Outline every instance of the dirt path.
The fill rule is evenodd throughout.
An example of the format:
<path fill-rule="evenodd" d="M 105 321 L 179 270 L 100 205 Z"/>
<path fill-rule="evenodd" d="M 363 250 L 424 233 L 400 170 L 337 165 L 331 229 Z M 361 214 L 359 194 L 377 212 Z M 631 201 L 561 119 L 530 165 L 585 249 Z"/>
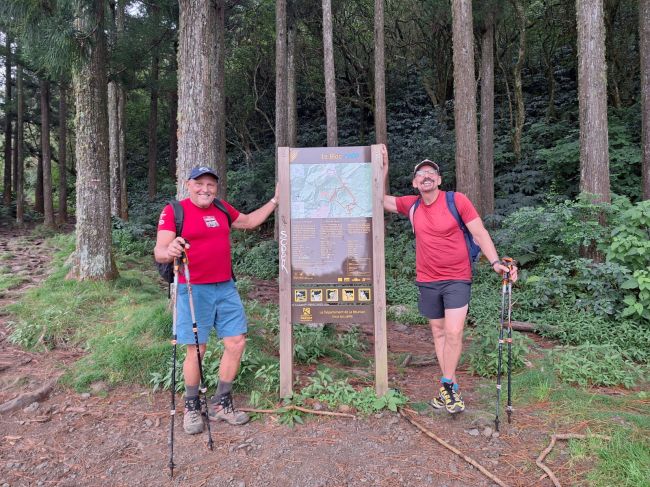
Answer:
<path fill-rule="evenodd" d="M 121 387 L 104 394 L 79 394 L 57 385 L 46 398 L 10 413 L 0 414 L 0 486 L 129 486 L 134 485 L 241 486 L 490 486 L 495 484 L 456 455 L 431 440 L 395 413 L 384 413 L 357 419 L 340 419 L 313 416 L 294 428 L 279 424 L 275 415 L 238 427 L 213 423 L 214 452 L 207 451 L 205 435 L 189 437 L 182 432 L 180 413 L 176 422 L 175 461 L 177 466 L 174 480 L 168 480 L 169 393 L 154 393 L 142 387 Z M 490 432 L 492 403 L 483 403 L 476 390 L 479 381 L 461 369 L 460 378 L 468 408 L 457 420 L 429 409 L 417 417 L 426 427 L 476 460 L 510 486 L 552 485 L 535 466 L 533 461 L 547 442 L 546 427 L 533 411 L 516 409 L 514 425 L 503 425 L 500 437 Z M 7 340 L 9 315 L 0 315 L 0 404 L 43 386 L 83 353 L 79 350 L 32 353 L 14 346 Z M 27 276 L 27 281 L 0 297 L 0 308 L 15 300 L 28 288 L 36 285 L 46 275 L 50 252 L 39 240 L 15 233 L 0 236 L 0 249 L 5 266 L 10 265 L 13 273 Z M 389 375 L 391 386 L 399 388 L 414 401 L 428 401 L 432 393 L 432 383 L 438 373 L 434 365 L 403 367 L 391 360 Z M 393 359 L 407 352 L 419 356 L 433 352 L 428 329 L 389 323 L 389 353 Z M 549 464 L 568 485 L 579 485 L 574 472 Z M 274 291 L 274 284 L 265 282 L 266 290 Z M 556 463 L 562 464 L 562 449 Z M 370 336 L 371 328 L 363 329 Z"/>

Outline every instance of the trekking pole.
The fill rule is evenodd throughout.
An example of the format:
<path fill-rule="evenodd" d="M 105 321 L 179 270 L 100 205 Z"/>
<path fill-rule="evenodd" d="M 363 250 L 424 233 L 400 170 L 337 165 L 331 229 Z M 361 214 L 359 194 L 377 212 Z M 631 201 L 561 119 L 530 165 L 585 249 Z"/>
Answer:
<path fill-rule="evenodd" d="M 514 264 L 514 260 L 507 257 L 503 259 L 502 263 L 507 266 L 509 270 L 503 274 L 499 333 L 498 348 L 497 377 L 497 392 L 496 403 L 495 426 L 495 431 L 499 432 L 499 419 L 501 386 L 502 362 L 502 357 L 504 338 L 504 323 L 506 319 L 506 295 L 508 295 L 508 310 L 507 317 L 508 337 L 506 341 L 508 342 L 508 401 L 506 409 L 508 416 L 508 421 L 510 424 L 512 411 L 511 398 L 511 377 L 512 337 L 512 326 L 510 318 L 511 314 L 511 295 L 512 283 L 510 279 L 510 270 Z"/>
<path fill-rule="evenodd" d="M 503 257 L 503 263 L 508 267 L 508 271 L 504 276 L 507 280 L 507 298 L 508 302 L 507 315 L 507 334 L 508 354 L 507 377 L 507 405 L 505 409 L 506 411 L 509 425 L 511 422 L 511 417 L 513 410 L 512 404 L 511 383 L 512 361 L 512 323 L 511 319 L 512 303 L 512 289 L 511 270 L 515 263 L 514 259 L 507 257 Z"/>
<path fill-rule="evenodd" d="M 170 478 L 173 478 L 175 465 L 173 460 L 174 448 L 174 430 L 176 407 L 175 399 L 176 377 L 177 340 L 177 305 L 178 287 L 179 261 L 176 257 L 173 262 L 174 276 L 174 282 L 173 280 L 174 292 L 172 298 L 172 314 L 173 320 L 172 325 L 173 329 L 172 342 L 173 347 L 172 351 L 171 388 L 170 425 L 170 457 L 168 465 L 170 472 Z"/>
<path fill-rule="evenodd" d="M 213 442 L 211 434 L 210 422 L 207 410 L 208 405 L 207 396 L 207 388 L 204 380 L 198 335 L 198 328 L 195 314 L 189 268 L 189 260 L 186 252 L 183 249 L 182 256 L 183 266 L 187 289 L 193 330 L 195 342 L 200 378 L 199 390 L 201 394 L 201 414 L 205 417 L 207 425 L 208 441 L 208 446 L 210 450 L 213 450 Z"/>

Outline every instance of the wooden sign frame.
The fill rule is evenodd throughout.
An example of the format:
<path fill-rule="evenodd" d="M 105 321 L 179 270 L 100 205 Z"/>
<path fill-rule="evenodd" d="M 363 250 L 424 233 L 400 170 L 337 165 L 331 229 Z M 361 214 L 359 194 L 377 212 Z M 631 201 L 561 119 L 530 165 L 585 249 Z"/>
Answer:
<path fill-rule="evenodd" d="M 280 398 L 290 397 L 293 393 L 293 342 L 291 308 L 292 267 L 291 262 L 291 186 L 290 175 L 291 151 L 300 149 L 280 146 L 277 150 L 279 195 L 278 222 L 280 328 Z M 383 159 L 380 145 L 372 145 L 370 149 L 371 159 L 372 223 L 372 269 L 374 294 L 373 299 L 374 342 L 375 360 L 375 389 L 378 397 L 384 396 L 388 389 L 385 279 L 384 220 L 383 197 L 384 196 Z M 328 148 L 329 152 L 336 154 L 338 148 Z"/>

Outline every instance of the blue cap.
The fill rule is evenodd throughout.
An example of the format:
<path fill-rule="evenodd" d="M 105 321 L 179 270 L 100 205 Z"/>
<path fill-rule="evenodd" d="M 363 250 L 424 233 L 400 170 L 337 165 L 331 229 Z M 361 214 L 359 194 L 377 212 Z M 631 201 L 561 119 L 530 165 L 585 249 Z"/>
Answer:
<path fill-rule="evenodd" d="M 204 175 L 208 174 L 214 177 L 218 180 L 220 179 L 217 174 L 214 170 L 209 167 L 205 166 L 197 166 L 192 169 L 188 178 L 189 179 L 196 179 Z"/>

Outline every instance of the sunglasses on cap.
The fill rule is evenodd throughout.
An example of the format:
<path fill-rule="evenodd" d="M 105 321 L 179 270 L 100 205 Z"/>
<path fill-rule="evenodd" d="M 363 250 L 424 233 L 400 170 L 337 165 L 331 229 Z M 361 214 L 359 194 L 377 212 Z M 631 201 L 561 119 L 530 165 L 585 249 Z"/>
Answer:
<path fill-rule="evenodd" d="M 438 165 L 434 162 L 428 159 L 424 159 L 415 166 L 414 171 L 414 175 L 421 176 L 425 176 L 429 175 L 440 174 L 440 170 Z M 433 169 L 430 170 L 419 169 L 424 166 L 428 166 Z"/>

